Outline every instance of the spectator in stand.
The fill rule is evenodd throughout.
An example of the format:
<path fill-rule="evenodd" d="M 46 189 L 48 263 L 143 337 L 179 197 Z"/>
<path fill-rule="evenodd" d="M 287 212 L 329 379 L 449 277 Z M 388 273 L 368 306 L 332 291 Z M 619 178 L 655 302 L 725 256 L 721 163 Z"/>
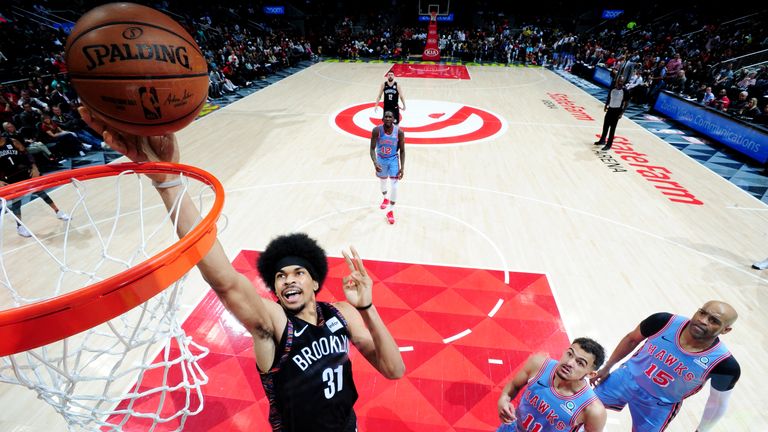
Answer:
<path fill-rule="evenodd" d="M 673 58 L 668 61 L 666 65 L 666 71 L 668 76 L 675 77 L 678 72 L 683 69 L 683 63 L 681 59 L 681 55 L 679 53 L 675 53 Z"/>
<path fill-rule="evenodd" d="M 629 91 L 630 95 L 630 99 L 637 103 L 645 103 L 646 96 L 647 90 L 647 86 L 643 78 L 641 68 L 636 68 L 633 73 L 625 87 Z"/>
<path fill-rule="evenodd" d="M 23 110 L 20 114 L 18 114 L 14 120 L 14 123 L 18 123 L 22 128 L 24 127 L 37 128 L 37 127 L 41 120 L 42 113 L 38 108 L 33 108 L 29 102 L 24 102 L 22 106 Z"/>
<path fill-rule="evenodd" d="M 727 95 L 727 91 L 725 89 L 721 89 L 718 94 L 718 98 L 712 102 L 711 106 L 719 110 L 724 112 L 728 111 L 730 104 L 730 100 Z"/>
<path fill-rule="evenodd" d="M 217 98 L 222 96 L 222 80 L 216 68 L 215 64 L 209 64 L 209 97 Z"/>
<path fill-rule="evenodd" d="M 734 113 L 734 115 L 738 116 L 748 121 L 753 121 L 756 117 L 760 115 L 760 111 L 758 106 L 758 102 L 757 98 L 749 98 L 749 100 L 745 106 Z"/>
<path fill-rule="evenodd" d="M 757 73 L 755 72 L 749 72 L 745 77 L 736 84 L 737 88 L 741 90 L 748 90 L 748 88 L 755 85 L 756 83 L 756 79 Z"/>
<path fill-rule="evenodd" d="M 720 70 L 715 79 L 714 86 L 717 87 L 729 87 L 732 81 L 734 76 L 733 69 L 733 63 L 728 63 L 724 68 Z"/>
<path fill-rule="evenodd" d="M 20 96 L 19 98 L 20 91 L 16 85 L 13 85 L 9 87 L 3 87 L 2 91 L 0 91 L 7 102 L 11 104 L 13 109 L 17 112 L 21 110 L 19 102 Z"/>
<path fill-rule="evenodd" d="M 42 112 L 48 111 L 50 109 L 46 103 L 35 97 L 32 97 L 30 89 L 25 89 L 21 91 L 20 100 L 19 98 L 18 105 L 22 107 L 24 103 L 28 103 L 34 108 Z"/>
<path fill-rule="evenodd" d="M 657 64 L 657 65 L 652 72 L 650 80 L 650 87 L 648 99 L 650 104 L 652 105 L 658 97 L 659 93 L 664 89 L 665 85 L 665 80 L 667 73 L 665 62 L 661 59 Z"/>
<path fill-rule="evenodd" d="M 758 114 L 753 120 L 753 122 L 759 125 L 766 127 L 768 127 L 768 104 L 766 104 L 763 108 L 762 113 Z"/>
<path fill-rule="evenodd" d="M 715 99 L 715 96 L 712 91 L 712 87 L 711 86 L 707 86 L 704 93 L 702 100 L 700 102 L 704 105 L 711 106 Z"/>
<path fill-rule="evenodd" d="M 52 63 L 54 67 L 59 73 L 66 74 L 68 73 L 68 69 L 65 61 L 64 60 L 63 56 L 59 54 L 54 57 L 53 63 Z"/>
<path fill-rule="evenodd" d="M 687 79 L 685 75 L 685 71 L 681 69 L 674 74 L 674 76 L 670 76 L 669 71 L 667 74 L 668 79 L 666 85 L 666 89 L 673 92 L 680 94 L 684 92 L 686 84 Z"/>
<path fill-rule="evenodd" d="M 6 98 L 0 89 L 0 121 L 11 121 L 13 117 L 16 113 L 18 109 L 16 105 L 11 102 Z"/>
<path fill-rule="evenodd" d="M 80 141 L 90 146 L 97 148 L 106 148 L 106 143 L 100 138 L 88 130 L 86 125 L 82 120 L 62 111 L 61 106 L 57 105 L 53 107 L 51 118 L 53 122 L 59 126 L 62 130 L 69 131 L 75 134 Z"/>
<path fill-rule="evenodd" d="M 71 110 L 70 99 L 60 91 L 59 86 L 55 87 L 51 86 L 51 91 L 48 97 L 48 101 L 50 102 L 50 106 L 54 107 L 59 107 L 60 111 L 68 114 Z"/>
<path fill-rule="evenodd" d="M 748 92 L 744 91 L 739 93 L 737 100 L 736 100 L 731 103 L 729 107 L 729 111 L 734 115 L 740 115 L 741 111 L 746 108 L 749 102 L 748 99 Z"/>
<path fill-rule="evenodd" d="M 62 130 L 51 118 L 49 114 L 43 114 L 40 129 L 48 139 L 48 143 L 55 144 L 55 148 L 58 153 L 69 156 L 79 155 L 84 156 L 86 151 L 91 149 L 90 145 L 81 143 L 73 132 Z"/>

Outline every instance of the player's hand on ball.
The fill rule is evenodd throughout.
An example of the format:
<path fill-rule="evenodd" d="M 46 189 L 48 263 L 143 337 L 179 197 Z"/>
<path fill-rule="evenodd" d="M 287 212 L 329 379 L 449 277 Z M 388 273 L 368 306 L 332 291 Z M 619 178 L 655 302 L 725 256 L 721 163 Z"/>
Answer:
<path fill-rule="evenodd" d="M 84 122 L 100 135 L 110 148 L 124 155 L 135 162 L 168 162 L 177 163 L 179 159 L 179 150 L 175 134 L 168 134 L 161 136 L 144 137 L 127 133 L 108 126 L 85 106 L 81 106 L 78 110 Z M 163 182 L 173 175 L 168 174 L 149 176 L 156 182 Z"/>
<path fill-rule="evenodd" d="M 350 275 L 343 277 L 343 289 L 348 303 L 357 308 L 365 307 L 372 304 L 372 280 L 365 270 L 362 260 L 354 247 L 350 247 L 352 257 L 345 251 L 341 252 L 350 271 Z"/>

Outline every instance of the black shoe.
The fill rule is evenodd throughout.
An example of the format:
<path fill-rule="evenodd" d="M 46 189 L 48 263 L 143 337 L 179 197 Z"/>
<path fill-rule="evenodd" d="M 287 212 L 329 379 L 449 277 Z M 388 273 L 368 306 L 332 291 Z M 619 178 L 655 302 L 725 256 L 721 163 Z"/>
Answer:
<path fill-rule="evenodd" d="M 593 143 L 595 144 L 593 145 L 603 145 L 606 143 L 602 141 L 597 141 Z"/>
<path fill-rule="evenodd" d="M 601 148 L 601 151 L 607 151 L 611 149 L 611 144 L 606 144 L 605 146 Z"/>

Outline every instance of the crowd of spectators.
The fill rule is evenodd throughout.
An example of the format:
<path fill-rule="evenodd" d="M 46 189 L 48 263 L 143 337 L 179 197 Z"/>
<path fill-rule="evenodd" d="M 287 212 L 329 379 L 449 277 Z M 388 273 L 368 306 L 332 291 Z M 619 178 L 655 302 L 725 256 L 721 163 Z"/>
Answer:
<path fill-rule="evenodd" d="M 63 27 L 55 28 L 40 19 L 10 18 L 8 11 L 0 7 L 0 40 L 14 42 L 2 45 L 0 53 L 0 119 L 3 135 L 19 140 L 34 157 L 41 171 L 57 170 L 68 158 L 82 156 L 89 152 L 107 148 L 100 138 L 83 123 L 78 114 L 79 99 L 68 81 L 64 50 L 67 34 Z M 216 5 L 203 9 L 184 7 L 179 3 L 176 9 L 165 0 L 153 6 L 174 16 L 195 38 L 208 63 L 210 83 L 209 97 L 217 98 L 303 60 L 316 58 L 308 41 L 277 21 L 275 29 L 268 23 L 250 23 L 246 18 L 256 14 L 252 6 L 226 6 Z M 40 18 L 50 14 L 46 3 L 31 6 L 29 12 Z M 173 10 L 182 10 L 181 15 Z"/>
<path fill-rule="evenodd" d="M 633 101 L 651 106 L 662 90 L 670 91 L 746 121 L 766 126 L 768 122 L 768 62 L 757 58 L 751 61 L 748 55 L 768 49 L 768 30 L 765 25 L 766 13 L 746 14 L 741 18 L 731 21 L 721 17 L 702 17 L 690 11 L 634 27 L 634 17 L 616 20 L 592 34 L 571 35 L 574 41 L 570 50 L 571 61 L 592 66 L 602 66 L 609 69 L 613 77 L 623 77 L 628 84 Z M 734 59 L 745 56 L 747 66 L 737 67 Z"/>
<path fill-rule="evenodd" d="M 662 90 L 674 92 L 744 120 L 765 126 L 768 113 L 768 63 L 736 68 L 729 59 L 768 49 L 768 32 L 764 26 L 766 12 L 754 14 L 745 12 L 741 19 L 697 12 L 684 8 L 672 14 L 651 8 L 644 13 L 606 21 L 590 31 L 577 33 L 573 27 L 547 18 L 533 19 L 527 24 L 511 25 L 509 19 L 502 17 L 471 28 L 457 28 L 441 24 L 439 45 L 443 59 L 467 62 L 520 63 L 551 66 L 568 69 L 575 63 L 608 68 L 614 77 L 622 76 L 631 92 L 633 102 L 651 106 Z M 426 36 L 426 24 L 418 27 L 399 26 L 383 13 L 373 17 L 345 18 L 336 23 L 334 28 L 326 29 L 318 43 L 318 51 L 344 59 L 368 58 L 397 61 L 420 55 Z"/>
<path fill-rule="evenodd" d="M 439 45 L 443 59 L 467 62 L 522 63 L 570 69 L 574 63 L 608 68 L 614 77 L 622 76 L 631 92 L 633 102 L 651 106 L 662 90 L 671 91 L 746 121 L 765 126 L 768 120 L 768 62 L 735 68 L 730 59 L 768 49 L 768 31 L 765 26 L 766 11 L 754 14 L 744 12 L 740 19 L 709 13 L 700 13 L 684 8 L 670 14 L 651 7 L 643 13 L 606 21 L 589 31 L 577 33 L 572 25 L 547 18 L 531 19 L 529 23 L 512 26 L 508 18 L 498 17 L 481 26 L 457 28 L 441 24 Z M 380 14 L 373 17 L 345 18 L 326 31 L 318 43 L 318 51 L 344 59 L 368 58 L 397 61 L 420 56 L 426 36 L 426 24 L 416 27 L 400 26 L 392 22 L 387 15 Z"/>
<path fill-rule="evenodd" d="M 739 68 L 724 60 L 768 48 L 768 36 L 764 24 L 764 14 L 730 23 L 716 16 L 702 17 L 691 11 L 664 15 L 660 10 L 649 10 L 641 14 L 606 21 L 588 31 L 577 32 L 573 22 L 557 22 L 550 18 L 532 18 L 526 23 L 514 23 L 509 15 L 490 15 L 486 22 L 464 28 L 441 22 L 439 44 L 443 59 L 466 62 L 523 63 L 569 69 L 576 63 L 608 68 L 615 77 L 622 76 L 636 104 L 651 104 L 662 90 L 669 90 L 746 120 L 765 125 L 768 114 L 768 65 Z M 397 61 L 420 55 L 426 38 L 426 23 L 403 24 L 394 14 L 372 13 L 315 21 L 309 16 L 301 32 L 283 19 L 260 15 L 260 6 L 252 4 L 189 4 L 174 0 L 161 0 L 155 7 L 170 14 L 192 33 L 209 63 L 210 97 L 216 98 L 239 89 L 300 61 L 326 56 L 348 59 L 364 58 Z M 29 141 L 42 142 L 60 156 L 102 145 L 77 119 L 77 96 L 67 82 L 67 68 L 63 55 L 67 32 L 30 20 L 4 20 L 8 13 L 0 7 L 0 39 L 15 43 L 3 46 L 0 56 L 0 81 L 11 82 L 0 89 L 0 121 L 9 123 Z M 44 15 L 48 12 L 44 3 L 33 6 L 35 13 Z M 73 118 L 63 119 L 54 113 L 54 108 Z M 49 125 L 46 114 L 59 130 Z"/>

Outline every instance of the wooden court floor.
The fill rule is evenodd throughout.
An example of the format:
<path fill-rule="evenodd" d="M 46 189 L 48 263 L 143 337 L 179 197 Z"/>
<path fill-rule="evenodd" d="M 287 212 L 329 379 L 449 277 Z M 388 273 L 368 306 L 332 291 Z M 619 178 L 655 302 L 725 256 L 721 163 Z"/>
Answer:
<path fill-rule="evenodd" d="M 731 303 L 741 315 L 732 332 L 723 338 L 742 366 L 742 375 L 718 431 L 768 431 L 768 416 L 763 408 L 768 400 L 759 383 L 768 370 L 761 359 L 766 357 L 768 273 L 749 269 L 751 263 L 767 256 L 768 213 L 765 205 L 630 121 L 621 119 L 613 151 L 600 154 L 592 144 L 602 125 L 602 103 L 544 68 L 468 67 L 471 80 L 400 78 L 407 104 L 402 125 L 406 131 L 406 164 L 395 212 L 397 223 L 389 226 L 378 207 L 381 197 L 368 151 L 369 141 L 354 132 L 372 128 L 370 107 L 389 64 L 319 63 L 199 120 L 179 133 L 183 162 L 209 170 L 222 181 L 227 191 L 227 225 L 219 237 L 232 259 L 242 250 L 260 250 L 277 234 L 301 230 L 318 239 L 330 255 L 339 256 L 342 249 L 353 243 L 365 259 L 546 274 L 568 337 L 590 336 L 603 344 L 609 353 L 622 337 L 652 312 L 666 311 L 690 316 L 705 301 L 716 298 Z M 28 389 L 2 384 L 0 388 L 0 430 L 20 432 L 64 430 L 63 421 Z M 46 233 L 46 241 L 56 243 L 62 231 L 48 209 L 38 202 L 24 207 L 24 221 Z M 688 399 L 669 431 L 691 431 L 697 426 L 709 388 Z M 187 283 L 183 312 L 190 312 L 208 288 L 195 271 Z M 5 251 L 22 250 L 27 240 L 16 236 L 13 224 L 4 225 Z M 629 414 L 609 414 L 608 431 L 630 431 Z M 62 208 L 72 205 L 66 195 L 51 194 Z"/>

